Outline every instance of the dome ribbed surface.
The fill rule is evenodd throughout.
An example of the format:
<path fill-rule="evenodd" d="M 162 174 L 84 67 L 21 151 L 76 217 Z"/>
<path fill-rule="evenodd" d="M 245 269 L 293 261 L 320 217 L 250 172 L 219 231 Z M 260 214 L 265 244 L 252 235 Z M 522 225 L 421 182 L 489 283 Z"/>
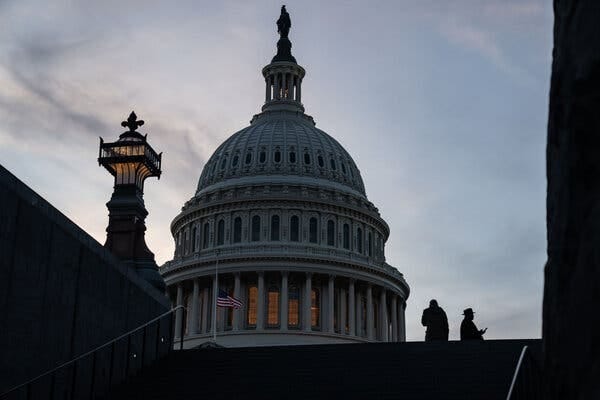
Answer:
<path fill-rule="evenodd" d="M 356 165 L 346 150 L 334 139 L 322 130 L 316 128 L 310 118 L 301 113 L 280 112 L 260 114 L 251 125 L 235 133 L 219 146 L 206 164 L 199 179 L 197 194 L 238 182 L 245 177 L 264 177 L 253 182 L 269 182 L 269 178 L 273 178 L 274 182 L 286 184 L 285 180 L 289 177 L 289 184 L 328 184 L 342 190 L 347 189 L 351 192 L 366 197 L 363 181 Z"/>

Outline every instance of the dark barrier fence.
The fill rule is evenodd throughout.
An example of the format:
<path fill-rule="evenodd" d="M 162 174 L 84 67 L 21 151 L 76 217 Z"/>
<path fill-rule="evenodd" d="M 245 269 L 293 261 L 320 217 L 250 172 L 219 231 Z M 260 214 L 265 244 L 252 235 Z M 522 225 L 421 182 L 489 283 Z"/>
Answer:
<path fill-rule="evenodd" d="M 174 330 L 175 312 L 185 307 L 178 306 L 137 328 L 117 338 L 16 387 L 0 395 L 0 400 L 25 400 L 44 399 L 59 400 L 82 399 L 93 399 L 105 396 L 111 387 L 123 382 L 128 378 L 135 375 L 141 370 L 169 354 L 174 346 Z M 182 337 L 180 347 L 182 349 Z"/>

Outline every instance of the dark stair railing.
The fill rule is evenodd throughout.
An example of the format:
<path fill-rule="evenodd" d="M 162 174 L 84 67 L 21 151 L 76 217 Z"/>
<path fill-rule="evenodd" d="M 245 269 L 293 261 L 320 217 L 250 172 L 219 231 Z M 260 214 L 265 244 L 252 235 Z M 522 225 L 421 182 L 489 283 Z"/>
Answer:
<path fill-rule="evenodd" d="M 0 400 L 17 399 L 92 399 L 105 396 L 111 387 L 124 381 L 157 360 L 167 355 L 173 350 L 175 338 L 174 329 L 175 313 L 180 310 L 183 314 L 184 306 L 179 305 L 140 326 L 57 367 L 23 383 L 1 394 Z M 184 318 L 181 318 L 179 350 L 183 349 L 183 332 Z"/>
<path fill-rule="evenodd" d="M 542 382 L 541 375 L 541 369 L 536 359 L 531 355 L 531 351 L 528 346 L 524 346 L 521 352 L 511 383 L 506 399 L 509 400 L 534 400 L 541 399 L 541 386 Z"/>

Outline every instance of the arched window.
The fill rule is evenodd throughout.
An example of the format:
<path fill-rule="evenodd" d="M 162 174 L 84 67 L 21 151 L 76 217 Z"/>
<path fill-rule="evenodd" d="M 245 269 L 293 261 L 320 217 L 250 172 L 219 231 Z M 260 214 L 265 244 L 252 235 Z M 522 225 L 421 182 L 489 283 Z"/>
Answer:
<path fill-rule="evenodd" d="M 332 157 L 330 160 L 331 169 L 334 171 L 337 169 L 336 162 L 334 158 Z"/>
<path fill-rule="evenodd" d="M 242 234 L 242 220 L 239 216 L 234 219 L 233 238 L 233 243 L 237 243 L 241 242 Z"/>
<path fill-rule="evenodd" d="M 324 162 L 323 158 L 321 154 L 319 154 L 318 157 L 318 163 L 319 167 L 323 168 L 324 166 Z"/>
<path fill-rule="evenodd" d="M 312 217 L 314 218 L 310 218 L 309 223 L 309 242 L 313 243 L 317 243 L 318 241 L 318 229 L 317 218 Z"/>
<path fill-rule="evenodd" d="M 296 152 L 294 151 L 290 151 L 289 154 L 289 162 L 293 164 L 297 163 L 296 162 Z"/>
<path fill-rule="evenodd" d="M 251 163 L 252 159 L 252 154 L 249 150 L 249 152 L 247 152 L 245 159 L 245 164 L 248 165 Z"/>
<path fill-rule="evenodd" d="M 305 152 L 304 155 L 304 164 L 309 165 L 311 162 L 310 154 L 307 152 Z"/>
<path fill-rule="evenodd" d="M 203 227 L 203 236 L 202 240 L 203 240 L 202 248 L 204 249 L 208 248 L 209 244 L 210 232 L 210 226 L 208 222 L 205 222 L 204 226 Z"/>
<path fill-rule="evenodd" d="M 232 167 L 236 167 L 238 165 L 239 159 L 239 155 L 237 154 L 235 155 L 234 156 L 232 162 Z"/>
<path fill-rule="evenodd" d="M 280 295 L 279 288 L 275 285 L 270 285 L 267 292 L 267 327 L 278 327 L 279 323 L 279 314 Z"/>
<path fill-rule="evenodd" d="M 363 235 L 362 230 L 363 229 L 359 228 L 357 230 L 357 252 L 362 254 L 363 252 Z"/>
<path fill-rule="evenodd" d="M 281 152 L 278 150 L 276 150 L 274 154 L 274 162 L 278 163 L 281 162 Z"/>
<path fill-rule="evenodd" d="M 314 288 L 311 291 L 311 328 L 318 328 L 320 321 L 320 294 L 318 289 Z"/>
<path fill-rule="evenodd" d="M 343 174 L 346 174 L 347 172 L 345 164 L 342 161 L 341 163 L 341 167 Z"/>
<path fill-rule="evenodd" d="M 327 245 L 330 246 L 335 246 L 335 222 L 332 220 L 328 220 L 327 225 Z"/>
<path fill-rule="evenodd" d="M 195 252 L 197 251 L 197 228 L 195 225 L 192 231 L 192 251 Z"/>
<path fill-rule="evenodd" d="M 290 241 L 299 241 L 299 217 L 297 216 L 292 216 L 290 220 Z"/>
<path fill-rule="evenodd" d="M 248 288 L 247 315 L 247 326 L 251 328 L 256 328 L 257 318 L 258 294 L 258 289 L 255 284 L 251 284 Z"/>
<path fill-rule="evenodd" d="M 259 241 L 260 239 L 260 233 L 261 225 L 260 216 L 256 215 L 252 217 L 252 219 L 251 240 L 254 241 Z"/>
<path fill-rule="evenodd" d="M 280 240 L 280 236 L 279 232 L 280 228 L 280 220 L 278 215 L 273 215 L 271 218 L 271 241 L 278 241 Z"/>
<path fill-rule="evenodd" d="M 299 300 L 300 294 L 299 287 L 295 284 L 291 284 L 288 289 L 288 328 L 299 328 L 300 324 L 300 313 L 299 315 L 300 307 Z"/>
<path fill-rule="evenodd" d="M 346 249 L 350 249 L 350 231 L 349 226 L 348 224 L 344 224 L 343 227 L 343 248 Z"/>
<path fill-rule="evenodd" d="M 367 240 L 367 244 L 368 256 L 372 256 L 373 254 L 372 237 L 372 236 L 371 232 L 368 232 Z"/>
<path fill-rule="evenodd" d="M 223 157 L 221 164 L 221 170 L 225 169 L 227 161 L 227 157 L 225 157 L 227 156 Z"/>
<path fill-rule="evenodd" d="M 265 163 L 266 159 L 266 152 L 263 150 L 262 150 L 259 155 L 259 162 L 262 163 L 260 164 Z"/>
<path fill-rule="evenodd" d="M 217 245 L 219 246 L 224 244 L 225 229 L 224 224 L 224 220 L 222 219 L 218 221 L 217 228 Z"/>

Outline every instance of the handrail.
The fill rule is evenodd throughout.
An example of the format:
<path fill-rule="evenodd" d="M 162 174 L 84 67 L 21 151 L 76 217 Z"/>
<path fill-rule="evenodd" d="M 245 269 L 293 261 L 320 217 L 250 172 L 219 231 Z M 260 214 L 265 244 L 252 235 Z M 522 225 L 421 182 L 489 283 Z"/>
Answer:
<path fill-rule="evenodd" d="M 12 392 L 28 385 L 67 366 L 76 362 L 96 352 L 117 342 L 155 322 L 163 318 L 168 315 L 173 313 L 179 309 L 186 309 L 184 305 L 179 305 L 143 324 L 121 335 L 116 338 L 89 351 L 46 372 L 12 388 L 4 393 L 0 394 L 0 398 Z M 183 333 L 179 334 L 183 339 Z"/>
<path fill-rule="evenodd" d="M 507 400 L 511 400 L 511 398 L 517 379 L 521 366 L 523 362 L 526 351 L 527 351 L 528 347 L 529 346 L 525 345 L 522 350 L 516 367 L 515 370 L 509 390 L 507 396 Z"/>

